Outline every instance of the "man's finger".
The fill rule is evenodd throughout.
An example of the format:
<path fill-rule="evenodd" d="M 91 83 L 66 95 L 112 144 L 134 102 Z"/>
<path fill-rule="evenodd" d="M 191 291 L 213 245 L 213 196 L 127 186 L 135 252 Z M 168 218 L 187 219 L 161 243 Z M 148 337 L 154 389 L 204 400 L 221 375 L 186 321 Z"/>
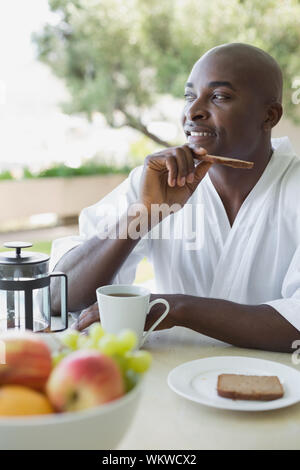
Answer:
<path fill-rule="evenodd" d="M 94 306 L 90 307 L 82 312 L 73 327 L 73 328 L 79 330 L 77 331 L 81 331 L 89 326 L 93 323 L 99 321 L 100 321 L 98 306 L 96 305 Z"/>
<path fill-rule="evenodd" d="M 175 157 L 173 156 L 170 156 L 166 157 L 166 167 L 168 170 L 168 182 L 169 186 L 173 187 L 176 183 L 177 175 L 178 170 Z"/>

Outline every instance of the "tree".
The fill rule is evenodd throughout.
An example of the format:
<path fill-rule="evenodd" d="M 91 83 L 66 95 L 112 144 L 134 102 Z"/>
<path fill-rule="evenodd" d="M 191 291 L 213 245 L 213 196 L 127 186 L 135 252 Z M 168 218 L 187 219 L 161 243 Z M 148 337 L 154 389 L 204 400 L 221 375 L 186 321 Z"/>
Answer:
<path fill-rule="evenodd" d="M 170 145 L 149 132 L 143 118 L 144 112 L 156 103 L 162 94 L 170 94 L 178 98 L 182 97 L 184 84 L 194 62 L 208 49 L 217 45 L 230 42 L 245 42 L 261 47 L 276 58 L 283 70 L 285 80 L 284 99 L 286 114 L 296 120 L 298 109 L 292 101 L 292 81 L 299 75 L 300 37 L 299 19 L 300 15 L 300 5 L 298 0 L 214 0 L 89 0 L 48 0 L 51 10 L 59 14 L 60 20 L 56 25 L 46 25 L 42 31 L 33 36 L 37 46 L 39 59 L 49 65 L 56 75 L 64 80 L 70 92 L 71 100 L 63 105 L 66 113 L 85 112 L 89 118 L 95 110 L 102 113 L 111 127 L 131 126 L 161 145 Z"/>

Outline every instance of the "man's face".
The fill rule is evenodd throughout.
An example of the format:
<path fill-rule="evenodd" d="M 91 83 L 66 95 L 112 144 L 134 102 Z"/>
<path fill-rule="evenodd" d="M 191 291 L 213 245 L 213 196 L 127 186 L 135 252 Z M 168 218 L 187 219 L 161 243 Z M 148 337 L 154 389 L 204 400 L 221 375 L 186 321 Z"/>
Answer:
<path fill-rule="evenodd" d="M 189 77 L 185 91 L 185 106 L 183 112 L 183 126 L 189 143 L 203 146 L 210 154 L 243 159 L 253 153 L 264 135 L 263 124 L 266 114 L 266 106 L 260 93 L 257 79 L 249 64 L 242 63 L 227 55 L 216 55 L 212 54 L 202 58 L 195 65 Z M 203 135 L 193 135 L 194 131 Z"/>

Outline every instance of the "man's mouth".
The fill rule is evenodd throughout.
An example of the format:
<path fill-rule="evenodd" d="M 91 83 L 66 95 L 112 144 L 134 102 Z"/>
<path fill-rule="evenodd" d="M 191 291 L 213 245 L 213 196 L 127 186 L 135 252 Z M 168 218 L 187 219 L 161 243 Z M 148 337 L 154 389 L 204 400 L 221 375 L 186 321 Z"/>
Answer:
<path fill-rule="evenodd" d="M 212 132 L 204 131 L 191 131 L 186 133 L 187 137 L 188 143 L 196 145 L 201 145 L 211 140 L 216 137 L 216 134 Z"/>
<path fill-rule="evenodd" d="M 192 137 L 195 136 L 199 136 L 204 137 L 208 136 L 212 137 L 216 135 L 214 133 L 206 132 L 190 132 L 190 136 Z"/>
<path fill-rule="evenodd" d="M 216 137 L 216 133 L 211 129 L 203 127 L 197 128 L 193 130 L 187 126 L 185 130 L 185 133 L 187 137 L 188 143 L 196 145 L 200 145 L 211 140 Z"/>

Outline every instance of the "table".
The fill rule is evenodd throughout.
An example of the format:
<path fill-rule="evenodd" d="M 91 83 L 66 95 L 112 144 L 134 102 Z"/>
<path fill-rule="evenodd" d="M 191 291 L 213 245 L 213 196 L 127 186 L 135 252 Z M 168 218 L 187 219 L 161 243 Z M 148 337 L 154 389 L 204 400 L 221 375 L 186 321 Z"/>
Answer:
<path fill-rule="evenodd" d="M 235 449 L 300 449 L 300 404 L 277 410 L 258 412 L 240 412 L 210 408 L 190 401 L 175 394 L 167 385 L 167 376 L 170 370 L 185 362 L 201 358 L 216 356 L 245 356 L 275 361 L 296 368 L 300 371 L 300 366 L 293 365 L 291 354 L 268 352 L 237 348 L 207 337 L 185 328 L 175 327 L 171 329 L 153 332 L 145 344 L 145 348 L 153 354 L 153 364 L 145 379 L 144 390 L 136 415 L 128 432 L 119 446 L 117 450 L 157 450 L 168 449 L 172 450 Z"/>

